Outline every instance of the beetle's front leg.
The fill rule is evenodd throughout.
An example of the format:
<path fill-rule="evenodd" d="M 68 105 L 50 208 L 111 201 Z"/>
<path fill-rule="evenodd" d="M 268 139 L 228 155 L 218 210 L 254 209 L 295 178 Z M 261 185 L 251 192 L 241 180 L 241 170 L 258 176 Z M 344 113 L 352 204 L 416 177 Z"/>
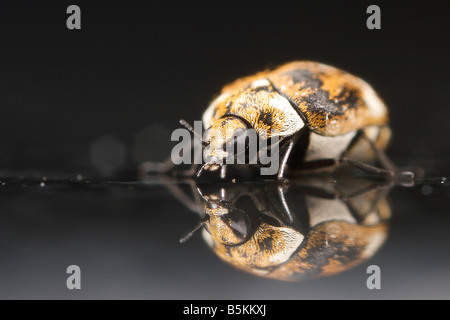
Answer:
<path fill-rule="evenodd" d="M 282 180 L 284 178 L 284 174 L 286 169 L 287 163 L 288 160 L 295 143 L 295 141 L 294 137 L 290 137 L 288 141 L 286 149 L 284 151 L 281 162 L 279 168 L 278 172 L 277 177 L 278 180 Z"/>

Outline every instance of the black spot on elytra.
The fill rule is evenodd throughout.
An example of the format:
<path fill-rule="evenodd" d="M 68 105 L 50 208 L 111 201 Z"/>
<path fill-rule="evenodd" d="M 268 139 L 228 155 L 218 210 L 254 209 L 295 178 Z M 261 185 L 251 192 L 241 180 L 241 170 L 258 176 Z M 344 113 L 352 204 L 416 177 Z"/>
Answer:
<path fill-rule="evenodd" d="M 345 114 L 345 110 L 348 108 L 357 108 L 359 103 L 359 96 L 358 91 L 344 88 L 340 94 L 336 98 L 330 99 L 330 96 L 328 92 L 320 89 L 316 91 L 301 99 L 301 101 L 305 103 L 307 107 L 307 111 L 311 113 L 325 113 L 331 116 L 336 116 Z"/>
<path fill-rule="evenodd" d="M 313 113 L 326 113 L 332 115 L 341 115 L 344 113 L 342 108 L 340 106 L 340 102 L 336 103 L 329 98 L 329 93 L 323 90 L 318 90 L 303 98 L 302 101 L 306 104 L 308 112 Z"/>
<path fill-rule="evenodd" d="M 297 69 L 295 70 L 289 71 L 283 74 L 283 75 L 287 75 L 291 76 L 295 84 L 296 83 L 300 83 L 304 82 L 303 87 L 301 88 L 306 89 L 308 88 L 312 89 L 316 89 L 320 88 L 323 84 L 323 83 L 316 74 L 312 73 L 310 70 L 306 69 Z"/>
<path fill-rule="evenodd" d="M 260 246 L 260 248 L 264 251 L 273 251 L 274 249 L 274 245 L 273 232 L 269 232 L 270 234 L 268 237 L 263 240 L 264 241 L 259 242 Z"/>
<path fill-rule="evenodd" d="M 330 259 L 337 257 L 337 256 L 339 252 L 336 247 L 327 246 L 326 246 L 318 248 L 310 249 L 307 253 L 306 257 L 303 259 L 306 261 L 310 264 L 314 266 L 318 269 L 321 270 L 323 267 L 328 265 L 330 261 Z"/>
<path fill-rule="evenodd" d="M 323 268 L 329 265 L 333 259 L 344 266 L 356 261 L 360 257 L 361 249 L 357 247 L 350 247 L 343 242 L 338 240 L 330 242 L 327 246 L 320 245 L 314 246 L 307 251 L 305 256 L 301 258 L 301 262 L 311 265 L 311 268 L 304 270 L 304 273 L 297 274 L 294 278 L 302 279 L 303 278 L 310 278 L 319 275 L 323 272 Z M 311 235 L 308 235 L 304 243 L 311 241 Z M 320 232 L 323 239 L 327 236 L 322 230 Z M 294 258 L 299 260 L 299 255 Z"/>
<path fill-rule="evenodd" d="M 359 100 L 359 95 L 358 91 L 345 88 L 344 88 L 337 98 L 340 102 L 340 104 L 344 104 L 348 106 L 348 108 L 355 108 L 358 106 Z"/>
<path fill-rule="evenodd" d="M 273 123 L 273 112 L 268 110 L 264 110 L 260 112 L 259 120 L 261 121 L 268 126 L 271 127 Z"/>

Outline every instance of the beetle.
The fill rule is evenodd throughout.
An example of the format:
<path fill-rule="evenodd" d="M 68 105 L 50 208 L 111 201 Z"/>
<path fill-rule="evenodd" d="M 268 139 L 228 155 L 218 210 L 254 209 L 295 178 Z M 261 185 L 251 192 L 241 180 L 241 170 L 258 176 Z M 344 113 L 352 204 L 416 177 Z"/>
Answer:
<path fill-rule="evenodd" d="M 269 139 L 275 136 L 280 140 L 280 163 L 277 175 L 277 179 L 283 179 L 288 163 L 300 171 L 320 171 L 332 169 L 344 162 L 367 172 L 393 177 L 397 169 L 383 152 L 389 142 L 391 134 L 387 107 L 371 86 L 363 80 L 349 73 L 331 66 L 311 61 L 295 61 L 283 65 L 273 70 L 268 70 L 239 79 L 223 88 L 220 94 L 212 101 L 203 115 L 202 119 L 206 132 L 202 142 L 208 150 L 204 152 L 205 158 L 210 160 L 204 163 L 197 172 L 198 177 L 204 170 L 215 171 L 220 168 L 222 178 L 226 177 L 226 166 L 223 146 L 233 142 L 228 141 L 231 132 L 253 130 L 257 132 L 266 132 Z M 368 164 L 375 159 L 380 161 L 382 169 Z M 185 120 L 179 122 L 193 133 L 195 131 Z M 296 156 L 294 160 L 289 159 L 295 152 Z M 234 138 L 234 144 L 239 140 Z"/>
<path fill-rule="evenodd" d="M 202 236 L 208 245 L 222 260 L 239 269 L 259 276 L 286 281 L 298 281 L 340 273 L 357 265 L 370 258 L 384 242 L 387 237 L 391 211 L 387 197 L 392 185 L 386 182 L 378 181 L 372 184 L 363 179 L 354 179 L 342 180 L 338 185 L 334 181 L 315 177 L 304 179 L 298 179 L 287 184 L 274 183 L 193 185 L 200 197 L 197 213 L 202 217 L 194 230 L 186 234 L 180 241 L 184 242 L 192 236 L 194 232 L 202 228 Z"/>

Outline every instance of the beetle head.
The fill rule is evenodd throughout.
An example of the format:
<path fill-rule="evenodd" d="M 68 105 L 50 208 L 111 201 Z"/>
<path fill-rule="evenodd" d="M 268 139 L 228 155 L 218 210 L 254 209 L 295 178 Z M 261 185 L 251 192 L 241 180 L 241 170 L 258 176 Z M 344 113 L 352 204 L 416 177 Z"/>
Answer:
<path fill-rule="evenodd" d="M 250 233 L 251 225 L 249 216 L 242 210 L 234 206 L 231 202 L 226 200 L 225 191 L 223 188 L 220 194 L 215 194 L 203 195 L 199 188 L 196 189 L 203 200 L 202 210 L 204 214 L 203 218 L 199 222 L 190 232 L 180 239 L 180 242 L 186 242 L 196 231 L 205 226 L 207 231 L 215 241 L 227 245 L 236 245 L 246 241 Z"/>
<path fill-rule="evenodd" d="M 232 163 L 236 155 L 236 150 L 240 150 L 245 149 L 247 126 L 243 120 L 234 116 L 227 116 L 216 121 L 205 133 L 205 137 L 204 141 L 206 146 L 203 153 L 205 161 L 205 163 L 201 168 L 214 171 L 222 167 L 227 163 Z"/>
<path fill-rule="evenodd" d="M 241 243 L 246 240 L 249 233 L 251 224 L 248 215 L 242 210 L 236 207 L 230 202 L 224 199 L 224 193 L 220 196 L 213 194 L 204 196 L 199 192 L 204 201 L 204 205 L 203 206 L 204 212 L 208 218 L 205 221 L 206 230 L 210 233 L 213 239 L 218 242 L 228 245 L 236 245 Z"/>

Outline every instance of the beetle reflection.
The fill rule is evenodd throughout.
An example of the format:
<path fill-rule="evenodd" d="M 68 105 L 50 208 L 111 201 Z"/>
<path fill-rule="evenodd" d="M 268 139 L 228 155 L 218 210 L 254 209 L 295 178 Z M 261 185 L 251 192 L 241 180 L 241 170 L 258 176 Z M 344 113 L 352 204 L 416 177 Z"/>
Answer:
<path fill-rule="evenodd" d="M 390 209 L 386 196 L 389 190 L 389 186 L 362 180 L 335 183 L 335 180 L 311 179 L 283 183 L 272 182 L 216 185 L 208 184 L 200 186 L 192 184 L 194 194 L 197 199 L 197 205 L 190 204 L 191 209 L 199 208 L 200 223 L 180 241 L 184 242 L 192 236 L 196 230 L 202 229 L 202 236 L 214 253 L 224 261 L 239 269 L 259 276 L 288 281 L 297 281 L 331 275 L 345 271 L 365 261 L 374 255 L 387 238 Z"/>

